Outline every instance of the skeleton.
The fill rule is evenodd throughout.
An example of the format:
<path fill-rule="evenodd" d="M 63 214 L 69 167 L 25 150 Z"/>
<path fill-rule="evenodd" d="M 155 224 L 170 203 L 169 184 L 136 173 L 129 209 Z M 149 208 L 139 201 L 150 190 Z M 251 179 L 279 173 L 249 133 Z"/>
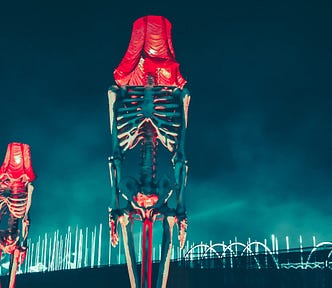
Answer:
<path fill-rule="evenodd" d="M 152 72 L 146 67 L 140 71 L 141 78 L 134 80 L 145 85 L 115 85 L 109 88 L 108 95 L 110 119 L 110 127 L 112 138 L 112 155 L 109 159 L 109 164 L 111 184 L 111 202 L 109 208 L 109 221 L 111 242 L 114 247 L 118 244 L 119 238 L 117 226 L 121 225 L 128 270 L 131 287 L 151 288 L 152 274 L 152 227 L 155 219 L 162 219 L 163 223 L 162 251 L 156 287 L 166 287 L 169 268 L 173 228 L 174 224 L 178 224 L 180 247 L 182 249 L 186 237 L 187 221 L 184 197 L 188 167 L 184 149 L 185 132 L 187 127 L 188 109 L 190 98 L 189 91 L 181 85 L 163 85 L 162 77 L 158 77 L 158 72 L 164 71 L 154 64 Z M 156 148 L 159 142 L 172 154 L 172 163 L 175 183 L 171 183 L 164 177 L 156 181 Z M 141 145 L 141 163 L 140 178 L 122 178 L 122 166 L 123 160 L 128 151 L 133 149 L 140 143 Z M 143 224 L 142 235 L 142 251 L 141 280 L 140 286 L 136 268 L 136 260 L 132 228 L 134 219 L 142 220 Z M 176 195 L 176 207 L 168 207 L 168 200 L 174 191 Z M 161 20 L 166 21 L 162 16 L 148 16 L 154 18 L 144 19 L 145 23 L 149 21 L 157 23 Z M 154 61 L 145 58 L 140 54 L 136 53 L 140 59 L 138 63 L 142 67 L 144 61 Z M 126 200 L 126 207 L 120 207 L 120 195 Z M 118 68 L 114 73 L 122 75 Z M 118 84 L 124 84 L 115 77 Z M 135 22 L 135 26 L 142 18 Z"/>
<path fill-rule="evenodd" d="M 5 214 L 8 214 L 8 224 L 6 230 L 0 230 L 0 259 L 3 252 L 11 255 L 9 274 L 9 288 L 15 287 L 16 275 L 18 265 L 23 263 L 25 259 L 27 248 L 27 240 L 29 229 L 30 220 L 29 213 L 32 199 L 33 187 L 31 182 L 36 178 L 31 165 L 30 148 L 27 144 L 18 143 L 14 142 L 9 144 L 7 150 L 4 162 L 0 169 L 0 221 Z M 19 228 L 19 224 L 21 224 L 21 234 Z"/>

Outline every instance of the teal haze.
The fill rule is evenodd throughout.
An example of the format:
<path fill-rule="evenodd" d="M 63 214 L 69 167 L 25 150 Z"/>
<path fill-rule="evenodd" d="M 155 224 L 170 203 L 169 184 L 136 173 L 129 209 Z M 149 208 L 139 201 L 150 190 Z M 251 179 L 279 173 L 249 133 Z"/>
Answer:
<path fill-rule="evenodd" d="M 165 6 L 155 1 L 148 3 L 136 0 L 132 5 L 125 1 L 55 1 L 47 3 L 43 1 L 19 1 L 2 5 L 0 21 L 0 85 L 1 104 L 0 156 L 3 160 L 7 144 L 14 141 L 28 143 L 31 147 L 33 165 L 37 176 L 31 211 L 31 236 L 65 228 L 69 225 L 92 226 L 101 222 L 107 225 L 109 193 L 110 189 L 107 159 L 110 154 L 110 140 L 107 95 L 108 87 L 114 83 L 112 74 L 127 49 L 133 21 L 144 15 L 153 14 L 166 16 L 172 23 L 173 44 L 182 75 L 187 79 L 191 97 L 186 148 L 189 164 L 188 187 L 186 197 L 189 224 L 188 239 L 192 241 L 227 241 L 236 237 L 244 242 L 248 237 L 262 241 L 272 234 L 296 240 L 302 233 L 304 241 L 309 241 L 314 234 L 319 242 L 331 240 L 332 162 L 332 87 L 332 52 L 330 5 L 327 1 L 263 1 L 239 1 L 188 1 L 188 5 L 180 1 L 165 1 Z M 132 168 L 139 164 L 130 158 Z"/>

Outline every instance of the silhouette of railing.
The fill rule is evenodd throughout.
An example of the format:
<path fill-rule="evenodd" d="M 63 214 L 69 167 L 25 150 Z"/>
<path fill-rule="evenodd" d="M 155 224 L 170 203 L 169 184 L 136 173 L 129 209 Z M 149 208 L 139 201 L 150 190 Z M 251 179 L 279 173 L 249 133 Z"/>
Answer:
<path fill-rule="evenodd" d="M 248 240 L 244 243 L 236 240 L 228 243 L 202 243 L 198 244 L 187 242 L 183 250 L 176 246 L 172 249 L 171 260 L 186 267 L 224 269 L 332 269 L 332 242 L 323 242 L 317 243 L 314 236 L 312 240 L 312 247 L 302 247 L 302 236 L 299 237 L 299 246 L 295 248 L 290 248 L 288 236 L 285 239 L 286 249 L 279 249 L 278 238 L 272 235 L 271 239 L 261 242 Z M 103 224 L 91 228 L 68 227 L 66 232 L 62 233 L 58 230 L 51 234 L 46 233 L 35 240 L 29 239 L 28 244 L 29 248 L 25 262 L 21 265 L 18 273 L 26 273 L 46 271 L 54 271 L 116 265 L 125 263 L 125 258 L 121 243 L 115 249 L 110 245 L 108 229 L 103 229 Z M 9 255 L 3 254 L 0 264 L 0 275 L 7 275 L 9 266 Z M 158 263 L 161 253 L 161 245 L 157 244 L 153 251 L 153 261 Z M 137 259 L 138 263 L 141 256 L 139 230 L 135 239 L 138 248 Z"/>

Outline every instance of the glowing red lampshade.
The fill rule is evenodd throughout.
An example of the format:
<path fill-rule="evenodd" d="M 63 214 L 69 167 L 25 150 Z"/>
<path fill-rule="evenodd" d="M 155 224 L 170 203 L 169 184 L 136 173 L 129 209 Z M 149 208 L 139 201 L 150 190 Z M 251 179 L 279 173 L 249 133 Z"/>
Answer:
<path fill-rule="evenodd" d="M 180 73 L 179 68 L 179 64 L 175 59 L 175 55 L 171 37 L 171 31 L 172 25 L 167 19 L 162 16 L 150 16 L 139 17 L 133 24 L 132 34 L 128 48 L 121 62 L 114 72 L 114 79 L 119 86 L 126 85 L 137 85 L 139 86 L 147 84 L 147 76 L 154 76 L 155 85 L 159 85 L 176 86 L 182 89 L 187 82 Z"/>
<path fill-rule="evenodd" d="M 0 179 L 8 178 L 13 181 L 20 179 L 24 179 L 25 181 L 32 182 L 36 177 L 33 170 L 31 160 L 30 149 L 30 145 L 14 142 L 8 144 L 6 153 L 4 161 L 0 169 Z"/>

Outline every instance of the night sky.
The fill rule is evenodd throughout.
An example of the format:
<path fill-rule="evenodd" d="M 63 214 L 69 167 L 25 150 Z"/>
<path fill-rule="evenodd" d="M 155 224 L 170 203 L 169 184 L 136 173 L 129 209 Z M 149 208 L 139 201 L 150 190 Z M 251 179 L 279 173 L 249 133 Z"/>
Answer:
<path fill-rule="evenodd" d="M 0 159 L 4 157 L 7 144 L 16 141 L 31 145 L 33 166 L 37 176 L 31 211 L 31 236 L 77 224 L 84 227 L 102 223 L 107 224 L 110 187 L 107 159 L 111 152 L 107 95 L 108 86 L 114 84 L 113 71 L 121 60 L 129 44 L 132 24 L 137 18 L 147 15 L 164 15 L 172 24 L 173 44 L 182 75 L 187 79 L 191 97 L 186 147 L 189 164 L 188 187 L 186 197 L 188 217 L 188 239 L 192 241 L 228 241 L 236 237 L 244 242 L 248 237 L 262 241 L 274 234 L 281 238 L 287 235 L 296 242 L 300 234 L 310 243 L 312 235 L 316 235 L 318 242 L 332 240 L 332 176 L 332 99 L 331 79 L 332 75 L 331 4 L 327 1 L 187 1 L 137 1 L 133 4 L 127 1 L 6 1 L 0 7 L 0 86 L 1 104 Z"/>

